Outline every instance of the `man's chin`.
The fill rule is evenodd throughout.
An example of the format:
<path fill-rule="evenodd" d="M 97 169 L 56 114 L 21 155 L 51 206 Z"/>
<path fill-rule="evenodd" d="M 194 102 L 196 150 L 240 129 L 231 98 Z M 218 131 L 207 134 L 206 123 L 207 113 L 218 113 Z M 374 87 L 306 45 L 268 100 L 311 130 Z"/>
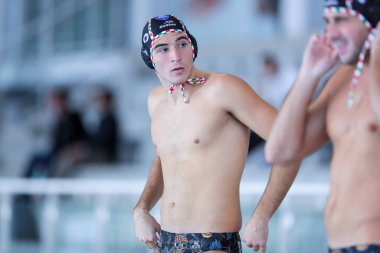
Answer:
<path fill-rule="evenodd" d="M 349 65 L 356 65 L 358 61 L 358 57 L 348 57 L 341 56 L 340 55 L 339 60 L 342 64 Z"/>
<path fill-rule="evenodd" d="M 175 85 L 179 85 L 184 83 L 188 80 L 180 80 L 176 79 L 178 80 L 172 80 L 172 82 L 171 83 Z"/>

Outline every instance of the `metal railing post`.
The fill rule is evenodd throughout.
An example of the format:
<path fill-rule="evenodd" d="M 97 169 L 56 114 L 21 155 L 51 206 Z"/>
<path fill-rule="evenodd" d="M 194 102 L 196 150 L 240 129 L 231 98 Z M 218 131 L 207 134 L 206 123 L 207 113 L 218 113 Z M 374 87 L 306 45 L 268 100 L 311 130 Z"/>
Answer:
<path fill-rule="evenodd" d="M 107 249 L 107 238 L 106 240 L 107 232 L 106 234 L 109 217 L 109 210 L 107 196 L 103 195 L 100 195 L 96 200 L 95 216 L 97 225 L 95 246 L 94 252 L 99 253 L 105 253 L 107 252 L 106 247 Z"/>
<path fill-rule="evenodd" d="M 12 208 L 11 206 L 12 198 L 9 194 L 5 194 L 1 196 L 0 221 L 0 252 L 3 253 L 8 253 L 10 252 L 11 232 Z"/>
<path fill-rule="evenodd" d="M 43 215 L 43 219 L 41 223 L 42 227 L 42 231 L 41 250 L 42 253 L 49 253 L 56 252 L 55 249 L 55 245 L 56 225 L 59 213 L 58 208 L 58 196 L 56 195 L 48 195 L 44 201 Z"/>

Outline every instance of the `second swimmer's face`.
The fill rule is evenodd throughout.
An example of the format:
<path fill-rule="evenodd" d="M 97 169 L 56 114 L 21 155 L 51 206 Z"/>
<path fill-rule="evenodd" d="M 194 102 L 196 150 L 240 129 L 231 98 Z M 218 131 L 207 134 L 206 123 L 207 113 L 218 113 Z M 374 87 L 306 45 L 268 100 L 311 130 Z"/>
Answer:
<path fill-rule="evenodd" d="M 341 13 L 326 13 L 324 18 L 326 22 L 326 34 L 331 41 L 333 47 L 337 52 L 342 63 L 345 64 L 356 64 L 360 53 L 363 47 L 365 41 L 368 35 L 368 31 L 364 24 L 357 18 Z"/>
<path fill-rule="evenodd" d="M 193 69 L 193 50 L 189 40 L 184 33 L 171 32 L 162 36 L 156 40 L 153 46 L 153 51 L 152 56 L 156 72 L 160 77 L 173 84 L 177 84 L 185 82 L 189 77 Z"/>

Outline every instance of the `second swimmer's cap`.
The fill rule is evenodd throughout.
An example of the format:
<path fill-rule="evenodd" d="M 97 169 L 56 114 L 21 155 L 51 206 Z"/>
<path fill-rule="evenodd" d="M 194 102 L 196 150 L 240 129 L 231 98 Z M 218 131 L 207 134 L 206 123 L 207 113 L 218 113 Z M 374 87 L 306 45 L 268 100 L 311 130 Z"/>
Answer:
<path fill-rule="evenodd" d="M 145 63 L 149 68 L 154 69 L 154 65 L 152 55 L 152 51 L 155 41 L 160 37 L 170 32 L 174 32 L 183 33 L 188 39 L 193 50 L 193 61 L 197 56 L 197 51 L 198 51 L 196 39 L 191 35 L 182 21 L 171 15 L 162 15 L 153 18 L 149 20 L 146 24 L 143 29 L 142 36 L 142 45 L 141 54 L 142 58 Z"/>
<path fill-rule="evenodd" d="M 376 25 L 380 19 L 380 0 L 325 0 L 325 8 L 337 7 L 346 8 L 349 10 L 353 10 L 361 14 L 370 24 L 372 28 L 376 27 Z M 346 13 L 349 14 L 351 13 Z"/>

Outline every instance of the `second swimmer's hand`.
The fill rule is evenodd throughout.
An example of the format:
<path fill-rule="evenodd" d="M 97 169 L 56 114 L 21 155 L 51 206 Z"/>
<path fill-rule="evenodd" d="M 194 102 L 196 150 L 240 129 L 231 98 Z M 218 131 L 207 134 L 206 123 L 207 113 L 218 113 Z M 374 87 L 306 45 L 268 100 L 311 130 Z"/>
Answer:
<path fill-rule="evenodd" d="M 338 54 L 336 50 L 332 46 L 331 41 L 324 35 L 318 35 L 316 34 L 311 37 L 307 46 L 304 53 L 302 62 L 301 73 L 307 73 L 315 77 L 319 77 L 323 75 L 333 68 L 337 62 L 338 58 Z"/>
<path fill-rule="evenodd" d="M 150 249 L 156 249 L 158 242 L 157 234 L 161 229 L 160 225 L 156 220 L 149 212 L 142 210 L 136 209 L 134 212 L 134 221 L 136 237 L 138 238 L 140 242 Z"/>
<path fill-rule="evenodd" d="M 247 223 L 242 237 L 242 241 L 246 243 L 249 248 L 254 248 L 252 249 L 256 252 L 260 250 L 262 253 L 266 253 L 266 248 L 269 230 L 268 225 L 268 220 L 257 217 L 254 215 Z"/>

